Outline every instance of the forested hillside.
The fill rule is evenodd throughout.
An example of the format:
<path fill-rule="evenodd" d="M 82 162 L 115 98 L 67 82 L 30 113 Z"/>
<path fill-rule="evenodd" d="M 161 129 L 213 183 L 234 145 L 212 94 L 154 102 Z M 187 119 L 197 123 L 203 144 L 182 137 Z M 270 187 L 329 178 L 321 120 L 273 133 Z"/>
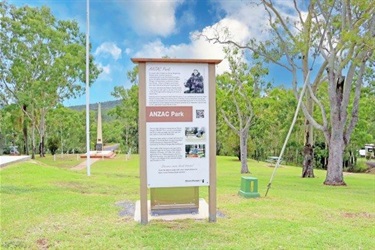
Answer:
<path fill-rule="evenodd" d="M 115 100 L 117 101 L 111 101 L 103 102 L 101 103 L 102 121 L 105 122 L 114 120 L 114 117 L 109 115 L 108 112 L 112 109 L 121 104 L 121 101 L 119 100 Z M 74 106 L 70 106 L 67 108 L 69 108 L 76 111 L 85 111 L 86 109 L 86 105 L 78 105 Z M 95 104 L 90 104 L 90 111 L 95 111 L 95 113 L 98 109 L 98 103 L 93 103 Z"/>
<path fill-rule="evenodd" d="M 113 109 L 115 107 L 121 104 L 121 102 L 120 100 L 116 100 L 114 101 L 110 101 L 102 102 L 101 105 L 102 111 L 107 110 Z M 77 105 L 75 106 L 69 106 L 69 108 L 78 111 L 82 111 L 86 109 L 86 105 Z M 98 103 L 92 103 L 94 104 L 90 104 L 90 109 L 91 111 L 99 109 L 98 108 Z"/>

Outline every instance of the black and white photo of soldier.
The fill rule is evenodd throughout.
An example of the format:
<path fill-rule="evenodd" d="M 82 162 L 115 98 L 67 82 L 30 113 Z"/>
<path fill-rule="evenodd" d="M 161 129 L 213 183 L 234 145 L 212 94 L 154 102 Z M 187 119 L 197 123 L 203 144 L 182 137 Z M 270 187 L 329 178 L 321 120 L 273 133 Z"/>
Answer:
<path fill-rule="evenodd" d="M 187 89 L 183 92 L 186 93 L 204 93 L 204 89 L 203 78 L 202 76 L 197 69 L 194 69 L 192 75 L 191 73 L 191 77 L 186 81 L 184 85 Z"/>

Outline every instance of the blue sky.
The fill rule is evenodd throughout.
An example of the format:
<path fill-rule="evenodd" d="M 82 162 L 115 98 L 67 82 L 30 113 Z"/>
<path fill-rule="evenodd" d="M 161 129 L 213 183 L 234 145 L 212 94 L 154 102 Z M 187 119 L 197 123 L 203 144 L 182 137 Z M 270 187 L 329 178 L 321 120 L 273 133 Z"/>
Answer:
<path fill-rule="evenodd" d="M 130 83 L 126 77 L 126 72 L 130 70 L 135 66 L 130 59 L 134 57 L 145 57 L 156 58 L 166 56 L 174 58 L 189 58 L 224 59 L 223 46 L 216 44 L 211 44 L 203 39 L 196 39 L 194 35 L 200 32 L 210 34 L 227 26 L 231 32 L 232 38 L 241 43 L 245 42 L 251 38 L 263 39 L 266 34 L 264 30 L 267 25 L 266 15 L 261 7 L 248 4 L 249 1 L 221 0 L 90 0 L 90 40 L 96 63 L 103 71 L 90 89 L 90 103 L 94 103 L 115 100 L 111 93 L 115 86 L 121 86 L 130 87 Z M 73 19 L 78 22 L 82 32 L 86 33 L 86 0 L 10 0 L 9 2 L 18 6 L 27 5 L 35 7 L 45 5 L 51 8 L 53 14 L 59 19 Z M 288 84 L 290 77 L 287 73 L 281 72 L 279 68 L 272 67 L 270 77 L 276 84 Z M 84 95 L 79 98 L 66 101 L 65 106 L 86 104 L 86 96 Z M 217 73 L 222 73 L 229 67 L 225 59 L 217 68 Z M 282 1 L 287 9 L 288 1 Z"/>

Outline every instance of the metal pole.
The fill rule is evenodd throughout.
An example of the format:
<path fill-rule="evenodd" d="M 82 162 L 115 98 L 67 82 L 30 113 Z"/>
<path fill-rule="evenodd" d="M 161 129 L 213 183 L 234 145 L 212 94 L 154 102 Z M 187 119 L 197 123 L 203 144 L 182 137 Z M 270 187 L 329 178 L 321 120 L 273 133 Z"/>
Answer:
<path fill-rule="evenodd" d="M 89 0 L 86 0 L 87 21 L 86 30 L 86 141 L 87 151 L 86 160 L 87 176 L 90 176 L 90 137 L 89 122 L 90 124 L 89 117 L 89 99 L 90 101 L 89 92 L 89 42 Z"/>
<path fill-rule="evenodd" d="M 308 83 L 310 72 L 309 70 L 305 80 L 302 91 L 301 91 L 298 103 L 294 116 L 293 120 L 284 143 L 276 164 L 274 170 L 272 174 L 269 182 L 267 186 L 267 190 L 265 196 L 266 197 L 270 188 L 271 188 L 271 184 L 277 169 L 279 167 L 281 159 L 284 153 L 286 146 L 296 121 L 299 111 L 302 101 L 306 87 Z"/>

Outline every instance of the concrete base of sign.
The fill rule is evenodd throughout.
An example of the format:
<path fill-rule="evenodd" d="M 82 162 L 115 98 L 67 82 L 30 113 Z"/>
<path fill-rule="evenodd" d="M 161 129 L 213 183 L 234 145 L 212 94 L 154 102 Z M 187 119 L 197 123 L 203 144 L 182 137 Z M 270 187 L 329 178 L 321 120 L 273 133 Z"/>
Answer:
<path fill-rule="evenodd" d="M 4 167 L 10 164 L 23 161 L 27 161 L 27 160 L 31 159 L 31 156 L 26 155 L 24 156 L 10 156 L 6 155 L 8 156 L 0 156 L 0 167 Z"/>
<path fill-rule="evenodd" d="M 150 202 L 148 199 L 148 219 L 149 221 L 154 220 L 175 220 L 190 219 L 201 220 L 208 219 L 209 215 L 209 211 L 207 202 L 203 199 L 201 199 L 203 198 L 199 199 L 199 208 L 198 213 L 186 213 L 182 214 L 182 213 L 169 214 L 157 215 L 152 215 L 151 213 L 150 206 Z M 139 222 L 141 221 L 140 206 L 140 200 L 136 201 L 135 207 L 134 220 Z"/>
<path fill-rule="evenodd" d="M 90 151 L 90 158 L 113 158 L 115 157 L 115 153 L 112 151 Z M 87 154 L 83 154 L 79 156 L 81 157 L 79 158 L 87 158 Z"/>

